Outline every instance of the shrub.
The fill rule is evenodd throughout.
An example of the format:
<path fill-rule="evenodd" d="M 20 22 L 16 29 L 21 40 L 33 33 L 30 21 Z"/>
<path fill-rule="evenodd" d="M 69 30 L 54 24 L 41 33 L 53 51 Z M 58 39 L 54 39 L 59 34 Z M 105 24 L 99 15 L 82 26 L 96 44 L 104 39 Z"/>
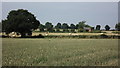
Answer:
<path fill-rule="evenodd" d="M 71 29 L 70 32 L 75 33 L 75 29 Z"/>
<path fill-rule="evenodd" d="M 96 39 L 101 37 L 98 35 L 93 35 L 89 37 L 92 38 L 96 38 Z"/>
<path fill-rule="evenodd" d="M 86 38 L 88 36 L 84 35 L 79 35 L 79 38 Z"/>
<path fill-rule="evenodd" d="M 63 32 L 69 32 L 69 30 L 67 29 L 63 29 Z"/>
<path fill-rule="evenodd" d="M 33 36 L 31 36 L 21 37 L 24 38 L 43 38 L 45 37 L 41 34 Z"/>
<path fill-rule="evenodd" d="M 93 30 L 92 33 L 101 33 L 101 30 Z"/>
<path fill-rule="evenodd" d="M 114 31 L 116 32 L 111 32 L 113 33 L 120 34 L 120 31 Z"/>
<path fill-rule="evenodd" d="M 78 32 L 84 32 L 84 30 L 82 29 L 78 29 Z"/>
<path fill-rule="evenodd" d="M 101 38 L 108 38 L 108 36 L 104 34 L 100 35 Z"/>
<path fill-rule="evenodd" d="M 1 35 L 0 36 L 0 37 L 5 38 L 9 38 L 9 36 Z"/>

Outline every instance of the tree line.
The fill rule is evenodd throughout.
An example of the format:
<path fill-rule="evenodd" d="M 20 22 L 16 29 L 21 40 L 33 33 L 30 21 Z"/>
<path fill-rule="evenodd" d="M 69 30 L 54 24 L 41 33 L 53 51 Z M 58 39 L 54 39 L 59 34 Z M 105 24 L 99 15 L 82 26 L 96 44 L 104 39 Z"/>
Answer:
<path fill-rule="evenodd" d="M 61 28 L 62 30 L 62 32 L 75 32 L 75 30 L 79 30 L 77 31 L 80 32 L 88 31 L 84 29 L 87 28 L 93 30 L 100 30 L 101 29 L 101 25 L 96 25 L 96 28 L 93 27 L 87 24 L 86 25 L 86 21 L 80 21 L 82 22 L 78 22 L 78 24 L 73 24 L 73 23 L 69 25 L 66 23 L 60 24 L 62 23 L 57 23 L 57 25 L 53 26 L 53 24 L 49 22 L 46 22 L 45 25 L 41 24 L 40 24 L 38 28 L 39 28 L 40 32 L 47 32 L 45 31 L 52 32 L 61 32 Z M 105 28 L 105 30 L 108 30 L 106 31 L 110 30 L 110 26 L 108 25 L 106 25 Z"/>
<path fill-rule="evenodd" d="M 101 26 L 100 25 L 96 25 L 96 28 L 93 27 L 85 23 L 87 22 L 85 21 L 78 22 L 78 24 L 72 24 L 68 25 L 67 23 L 60 24 L 62 23 L 57 23 L 57 25 L 53 26 L 53 24 L 49 22 L 46 22 L 45 25 L 41 24 L 36 18 L 31 12 L 28 12 L 28 10 L 20 9 L 16 10 L 11 10 L 8 14 L 7 18 L 4 20 L 2 20 L 2 23 L 0 23 L 2 26 L 2 31 L 6 33 L 7 34 L 8 34 L 12 32 L 16 32 L 16 33 L 21 35 L 21 37 L 30 36 L 32 35 L 32 31 L 36 31 L 34 30 L 39 29 L 41 33 L 42 32 L 46 32 L 44 31 L 49 32 L 61 32 L 62 29 L 62 32 L 76 32 L 77 29 L 78 31 L 79 32 L 84 32 L 86 28 L 87 29 L 96 30 L 100 30 Z M 120 30 L 120 23 L 116 24 L 115 28 L 118 30 Z M 106 25 L 105 28 L 106 30 L 110 30 L 110 26 L 108 25 Z"/>

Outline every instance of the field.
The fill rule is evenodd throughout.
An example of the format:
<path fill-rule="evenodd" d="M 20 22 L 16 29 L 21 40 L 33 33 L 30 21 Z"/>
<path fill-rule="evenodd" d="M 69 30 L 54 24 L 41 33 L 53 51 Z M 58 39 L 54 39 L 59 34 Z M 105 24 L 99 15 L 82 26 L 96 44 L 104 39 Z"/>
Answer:
<path fill-rule="evenodd" d="M 71 33 L 71 35 L 100 35 L 104 33 Z M 48 35 L 60 35 L 58 36 L 62 35 L 65 35 L 66 36 L 70 35 L 70 33 L 48 33 Z M 46 32 L 33 32 L 32 36 L 33 34 L 33 36 L 36 35 L 42 34 L 44 37 L 46 34 Z M 106 33 L 103 34 L 109 35 L 118 35 L 120 34 L 114 33 L 109 33 L 110 31 L 107 33 Z"/>
<path fill-rule="evenodd" d="M 46 34 L 49 35 L 59 35 L 59 36 L 63 35 L 67 36 L 71 34 L 72 35 L 99 35 L 103 34 L 108 35 L 117 35 L 115 36 L 120 35 L 119 33 L 118 35 L 119 31 L 117 34 L 117 31 L 102 31 L 102 33 L 53 33 L 41 32 L 32 32 L 32 36 L 38 35 L 41 34 L 44 36 L 46 36 Z M 0 33 L 0 35 L 7 35 L 4 33 Z M 104 33 L 105 32 L 107 33 Z"/>
<path fill-rule="evenodd" d="M 116 39 L 35 39 L 21 38 L 23 39 L 17 38 L 3 38 L 2 43 L 3 46 L 2 47 L 3 51 L 2 49 L 3 56 L 2 54 L 2 62 L 3 66 L 117 66 L 118 64 L 118 40 Z"/>

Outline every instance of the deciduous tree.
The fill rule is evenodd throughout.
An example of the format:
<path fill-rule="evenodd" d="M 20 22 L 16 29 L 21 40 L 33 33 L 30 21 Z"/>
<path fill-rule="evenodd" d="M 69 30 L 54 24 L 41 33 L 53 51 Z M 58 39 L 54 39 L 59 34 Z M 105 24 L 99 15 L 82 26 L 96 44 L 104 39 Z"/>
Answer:
<path fill-rule="evenodd" d="M 107 24 L 105 27 L 105 31 L 106 29 L 108 31 L 110 28 L 109 24 L 108 26 Z"/>
<path fill-rule="evenodd" d="M 8 34 L 12 32 L 16 32 L 21 34 L 21 37 L 24 37 L 28 35 L 32 35 L 32 31 L 38 28 L 38 27 L 40 23 L 36 18 L 31 12 L 28 12 L 28 10 L 20 9 L 16 10 L 14 10 L 10 11 L 7 17 L 7 19 L 2 21 L 3 31 L 7 33 Z"/>
<path fill-rule="evenodd" d="M 38 28 L 39 28 L 40 32 L 44 32 L 45 26 L 46 25 L 40 24 Z"/>
<path fill-rule="evenodd" d="M 46 22 L 45 27 L 46 28 L 48 32 L 52 32 L 53 31 L 53 27 L 52 23 L 48 22 Z"/>
<path fill-rule="evenodd" d="M 100 30 L 101 26 L 100 25 L 96 25 L 96 30 Z"/>
<path fill-rule="evenodd" d="M 116 30 L 120 31 L 120 22 L 115 25 Z"/>

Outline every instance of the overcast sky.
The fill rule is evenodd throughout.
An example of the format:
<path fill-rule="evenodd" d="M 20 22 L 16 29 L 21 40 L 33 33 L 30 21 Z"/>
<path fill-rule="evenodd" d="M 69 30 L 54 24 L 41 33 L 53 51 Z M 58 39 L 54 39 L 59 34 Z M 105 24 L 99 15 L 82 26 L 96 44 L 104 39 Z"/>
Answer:
<path fill-rule="evenodd" d="M 3 2 L 2 5 L 2 19 L 5 19 L 6 18 L 9 11 L 19 9 L 26 9 L 35 15 L 39 21 L 43 24 L 45 24 L 47 22 L 52 22 L 55 26 L 58 22 L 62 23 L 66 23 L 70 24 L 72 23 L 76 24 L 80 21 L 86 21 L 86 23 L 92 26 L 96 26 L 98 24 L 102 25 L 102 27 L 103 29 L 106 24 L 110 25 L 111 28 L 114 28 L 115 25 L 118 21 L 118 3 L 116 2 Z"/>
<path fill-rule="evenodd" d="M 118 2 L 120 0 L 0 0 L 3 2 Z"/>

